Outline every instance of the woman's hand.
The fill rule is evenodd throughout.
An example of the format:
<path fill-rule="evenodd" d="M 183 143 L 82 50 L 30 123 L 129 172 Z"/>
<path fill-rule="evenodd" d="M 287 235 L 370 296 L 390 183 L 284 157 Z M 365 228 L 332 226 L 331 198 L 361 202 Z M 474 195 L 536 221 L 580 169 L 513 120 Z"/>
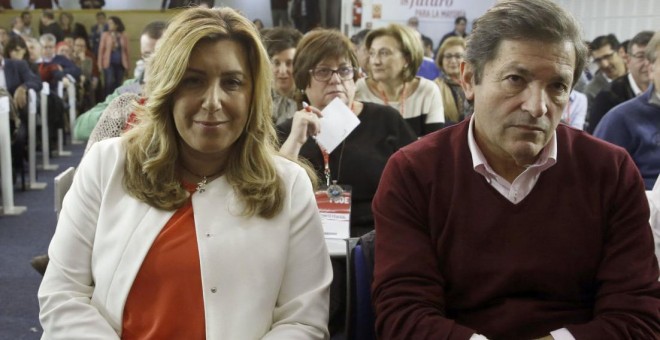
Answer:
<path fill-rule="evenodd" d="M 314 107 L 310 106 L 305 106 L 305 108 L 296 112 L 294 115 L 290 134 L 289 135 L 281 147 L 280 152 L 292 158 L 297 158 L 302 146 L 306 142 L 309 137 L 314 137 L 320 133 L 320 119 L 322 115 L 321 111 Z"/>

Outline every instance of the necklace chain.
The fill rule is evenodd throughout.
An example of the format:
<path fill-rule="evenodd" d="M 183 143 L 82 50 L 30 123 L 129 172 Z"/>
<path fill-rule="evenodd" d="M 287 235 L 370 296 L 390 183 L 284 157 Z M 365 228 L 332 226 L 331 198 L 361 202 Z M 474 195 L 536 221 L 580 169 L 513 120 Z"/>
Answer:
<path fill-rule="evenodd" d="M 200 175 L 192 171 L 182 164 L 179 164 L 180 167 L 187 172 L 192 175 L 198 178 L 202 179 L 195 184 L 197 184 L 196 191 L 200 193 L 202 193 L 206 191 L 206 187 L 208 183 L 209 178 L 215 178 L 225 170 L 221 170 L 213 174 L 207 175 L 209 176 L 204 175 Z"/>

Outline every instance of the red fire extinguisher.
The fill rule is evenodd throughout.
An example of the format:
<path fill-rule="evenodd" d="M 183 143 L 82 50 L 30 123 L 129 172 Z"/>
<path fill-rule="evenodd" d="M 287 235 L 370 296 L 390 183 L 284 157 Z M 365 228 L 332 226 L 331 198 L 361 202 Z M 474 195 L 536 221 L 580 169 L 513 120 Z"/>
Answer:
<path fill-rule="evenodd" d="M 362 17 L 362 5 L 361 0 L 355 0 L 353 3 L 353 12 L 352 10 L 353 18 L 352 23 L 354 27 L 361 27 Z"/>

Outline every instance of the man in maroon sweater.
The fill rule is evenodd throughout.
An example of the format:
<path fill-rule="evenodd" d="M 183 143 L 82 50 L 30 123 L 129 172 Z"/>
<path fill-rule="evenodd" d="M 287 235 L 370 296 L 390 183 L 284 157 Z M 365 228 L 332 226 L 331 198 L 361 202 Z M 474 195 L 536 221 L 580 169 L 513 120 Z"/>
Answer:
<path fill-rule="evenodd" d="M 570 93 L 584 67 L 587 51 L 574 18 L 550 0 L 502 0 L 477 21 L 467 47 L 466 62 L 461 66 L 463 86 L 468 99 L 474 101 L 474 115 L 463 122 L 427 136 L 391 156 L 372 204 L 376 227 L 376 241 L 373 297 L 376 313 L 376 334 L 383 339 L 660 339 L 660 287 L 643 181 L 629 155 L 624 150 L 559 123 Z"/>

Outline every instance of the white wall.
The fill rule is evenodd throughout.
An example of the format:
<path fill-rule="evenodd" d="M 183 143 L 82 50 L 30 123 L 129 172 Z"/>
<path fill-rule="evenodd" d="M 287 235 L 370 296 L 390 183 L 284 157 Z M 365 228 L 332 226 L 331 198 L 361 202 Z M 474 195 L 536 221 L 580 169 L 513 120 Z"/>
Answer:
<path fill-rule="evenodd" d="M 474 19 L 485 12 L 497 0 L 363 0 L 363 29 L 369 21 L 375 27 L 383 26 L 390 22 L 405 23 L 409 17 L 416 15 L 420 18 L 420 31 L 434 39 L 436 45 L 442 35 L 453 28 L 453 13 L 463 11 L 467 17 L 470 25 Z M 597 36 L 614 32 L 620 40 L 630 39 L 641 30 L 660 30 L 660 1 L 656 0 L 553 0 L 574 14 L 583 26 L 585 39 L 591 40 Z M 240 10 L 252 19 L 260 17 L 266 26 L 272 26 L 269 0 L 215 0 L 216 6 L 229 6 Z M 106 0 L 107 4 L 104 9 L 111 10 L 144 9 L 159 9 L 163 0 Z M 350 35 L 360 30 L 351 26 L 353 0 L 331 0 L 342 2 L 342 31 Z M 376 20 L 371 17 L 374 3 L 382 5 L 383 11 L 383 19 Z M 79 0 L 59 0 L 64 9 L 79 9 Z M 12 4 L 15 9 L 23 9 L 29 0 L 12 0 Z M 428 17 L 420 15 L 425 13 L 432 15 Z M 434 12 L 440 16 L 433 17 Z M 416 13 L 419 9 L 423 12 Z"/>
<path fill-rule="evenodd" d="M 442 36 L 453 29 L 455 17 L 463 15 L 468 19 L 468 33 L 471 29 L 472 20 L 481 15 L 497 1 L 495 0 L 363 0 L 362 27 L 352 27 L 352 0 L 344 0 L 342 10 L 343 19 L 342 30 L 350 36 L 363 28 L 370 26 L 374 28 L 385 26 L 390 23 L 405 24 L 410 17 L 417 16 L 419 20 L 419 31 L 433 39 L 436 48 Z M 381 6 L 383 16 L 379 19 L 373 17 L 374 6 Z"/>
<path fill-rule="evenodd" d="M 272 20 L 270 10 L 270 0 L 215 0 L 215 6 L 228 6 L 240 10 L 252 19 L 260 17 L 266 26 L 271 26 Z M 102 9 L 107 10 L 157 10 L 161 8 L 162 0 L 106 0 L 106 6 Z M 80 9 L 80 4 L 79 0 L 59 0 L 60 5 L 65 9 Z M 29 0 L 12 0 L 11 2 L 14 9 L 24 9 Z"/>
<path fill-rule="evenodd" d="M 605 34 L 614 33 L 620 41 L 629 39 L 639 32 L 645 30 L 651 30 L 656 31 L 660 30 L 660 1 L 656 0 L 554 0 L 559 4 L 568 10 L 579 20 L 583 27 L 585 40 L 592 40 L 596 37 Z"/>

